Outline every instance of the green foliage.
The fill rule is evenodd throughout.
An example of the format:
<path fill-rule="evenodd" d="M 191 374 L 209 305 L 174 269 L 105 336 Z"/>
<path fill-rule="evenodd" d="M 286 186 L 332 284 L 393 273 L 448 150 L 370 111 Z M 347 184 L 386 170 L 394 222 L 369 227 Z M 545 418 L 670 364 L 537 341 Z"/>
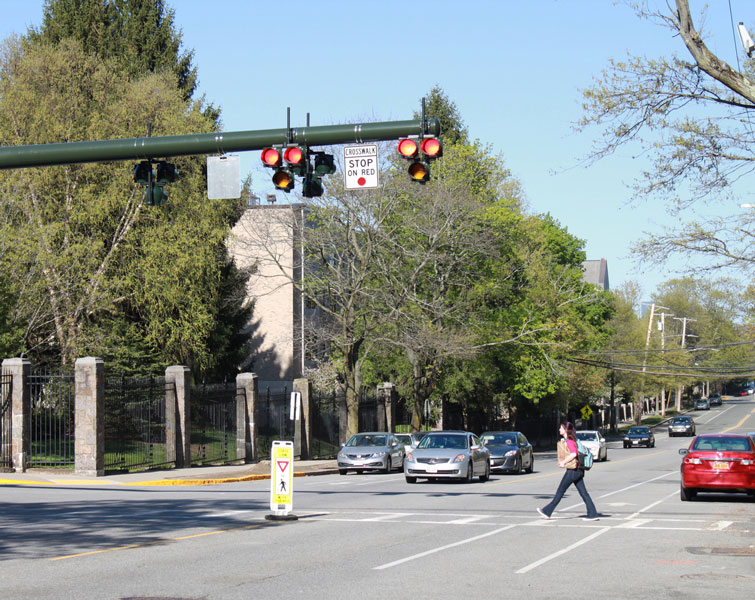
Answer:
<path fill-rule="evenodd" d="M 31 43 L 44 43 L 55 45 L 68 38 L 79 41 L 85 53 L 96 55 L 106 60 L 116 60 L 119 69 L 132 77 L 139 77 L 147 73 L 173 73 L 185 100 L 191 98 L 197 83 L 197 69 L 191 65 L 193 52 L 181 53 L 182 34 L 174 26 L 174 10 L 167 8 L 163 0 L 46 0 L 42 25 L 39 30 L 31 29 L 28 36 Z"/>
<path fill-rule="evenodd" d="M 199 370 L 217 368 L 232 370 L 229 362 L 244 342 L 224 335 L 246 311 L 237 291 L 245 286 L 230 267 L 225 245 L 229 224 L 239 217 L 241 202 L 207 202 L 204 161 L 199 158 L 175 159 L 181 177 L 169 186 L 170 204 L 162 207 L 143 207 L 143 189 L 134 185 L 130 164 L 87 164 L 0 173 L 0 189 L 8 210 L 0 232 L 13 248 L 11 270 L 27 274 L 17 299 L 18 320 L 27 322 L 25 345 L 31 355 L 55 351 L 66 365 L 79 356 L 96 355 L 112 360 L 116 369 L 126 373 L 160 370 L 169 364 L 185 364 Z M 120 61 L 87 54 L 78 42 L 68 37 L 56 45 L 7 43 L 0 63 L 0 141 L 5 145 L 143 136 L 148 122 L 156 135 L 212 132 L 217 126 L 200 103 L 187 103 L 172 72 L 132 75 L 120 69 Z M 236 309 L 227 306 L 233 297 Z"/>

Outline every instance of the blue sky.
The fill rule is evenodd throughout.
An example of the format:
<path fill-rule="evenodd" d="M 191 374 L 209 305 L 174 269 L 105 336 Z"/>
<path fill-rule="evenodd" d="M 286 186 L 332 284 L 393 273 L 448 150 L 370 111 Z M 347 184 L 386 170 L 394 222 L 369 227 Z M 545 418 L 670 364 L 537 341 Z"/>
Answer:
<path fill-rule="evenodd" d="M 629 7 L 606 0 L 450 0 L 380 1 L 292 0 L 283 3 L 254 0 L 171 0 L 186 49 L 192 49 L 199 76 L 199 92 L 220 108 L 226 132 L 286 127 L 286 108 L 291 106 L 292 126 L 304 125 L 308 111 L 315 126 L 364 120 L 405 120 L 419 110 L 421 97 L 438 84 L 456 104 L 471 134 L 503 156 L 507 168 L 521 181 L 531 212 L 549 212 L 570 232 L 585 241 L 588 259 L 607 258 L 612 289 L 631 279 L 640 282 L 647 298 L 661 282 L 673 277 L 673 270 L 645 269 L 628 256 L 631 243 L 670 219 L 657 201 L 630 207 L 628 184 L 643 171 L 643 162 L 627 148 L 591 167 L 578 166 L 598 132 L 575 133 L 572 126 L 581 116 L 581 93 L 607 65 L 609 58 L 623 59 L 628 52 L 653 58 L 677 53 L 688 58 L 680 40 L 653 22 L 639 20 Z M 735 67 L 742 54 L 732 31 L 732 20 L 755 24 L 755 8 L 749 0 L 710 3 L 703 28 L 710 48 Z M 0 39 L 41 23 L 43 0 L 0 0 Z M 269 173 L 259 166 L 259 152 L 241 154 L 242 173 L 252 173 L 254 191 L 262 196 L 273 191 Z M 703 6 L 703 1 L 692 0 L 693 18 Z M 740 202 L 755 202 L 751 194 L 744 192 Z M 665 7 L 665 0 L 650 0 Z"/>

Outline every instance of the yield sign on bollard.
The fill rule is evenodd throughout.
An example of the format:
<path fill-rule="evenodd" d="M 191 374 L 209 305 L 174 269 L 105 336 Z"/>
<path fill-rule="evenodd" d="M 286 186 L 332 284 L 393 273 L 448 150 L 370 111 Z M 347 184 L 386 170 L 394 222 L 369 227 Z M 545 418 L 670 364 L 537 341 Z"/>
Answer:
<path fill-rule="evenodd" d="M 293 501 L 293 482 L 294 460 L 293 443 L 289 441 L 274 441 L 271 450 L 271 486 L 270 503 L 272 514 L 265 516 L 269 520 L 295 520 L 299 518 L 291 513 Z"/>

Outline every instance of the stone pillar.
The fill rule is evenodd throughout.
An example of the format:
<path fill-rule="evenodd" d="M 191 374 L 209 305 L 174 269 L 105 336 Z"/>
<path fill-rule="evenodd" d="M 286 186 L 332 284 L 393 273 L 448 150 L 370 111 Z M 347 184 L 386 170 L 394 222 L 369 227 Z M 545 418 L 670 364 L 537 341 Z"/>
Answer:
<path fill-rule="evenodd" d="M 166 384 L 172 384 L 175 394 L 172 404 L 169 397 L 166 397 L 166 443 L 169 447 L 174 446 L 175 463 L 177 468 L 191 467 L 191 445 L 190 441 L 191 425 L 190 404 L 191 382 L 191 373 L 189 368 L 185 366 L 168 366 L 165 373 Z M 171 410 L 173 415 L 173 433 L 167 422 Z"/>
<path fill-rule="evenodd" d="M 294 424 L 299 423 L 298 430 L 294 430 L 298 433 L 299 442 L 300 458 L 305 461 L 311 457 L 312 440 L 311 421 L 310 415 L 312 414 L 311 407 L 311 383 L 307 378 L 294 379 L 294 392 L 301 393 L 301 401 L 300 420 Z"/>
<path fill-rule="evenodd" d="M 394 420 L 395 404 L 397 394 L 394 385 L 385 381 L 382 385 L 378 386 L 377 390 L 378 406 L 378 429 L 381 431 L 394 432 L 395 424 Z"/>
<path fill-rule="evenodd" d="M 104 362 L 101 358 L 88 357 L 75 360 L 75 473 L 88 476 L 104 476 Z"/>
<path fill-rule="evenodd" d="M 244 449 L 239 456 L 244 456 L 246 462 L 256 462 L 258 458 L 258 451 L 255 413 L 259 389 L 258 375 L 252 373 L 239 373 L 236 378 L 236 383 L 239 394 L 237 398 L 243 398 L 243 408 L 238 405 L 242 400 L 237 400 L 237 449 L 241 443 Z"/>
<path fill-rule="evenodd" d="M 26 426 L 31 414 L 31 405 L 27 382 L 29 376 L 31 372 L 31 363 L 28 359 L 18 358 L 9 358 L 2 361 L 2 374 L 12 376 L 11 391 L 11 406 L 12 424 L 11 441 L 12 463 L 13 469 L 18 472 L 24 472 L 30 456 L 30 433 Z"/>

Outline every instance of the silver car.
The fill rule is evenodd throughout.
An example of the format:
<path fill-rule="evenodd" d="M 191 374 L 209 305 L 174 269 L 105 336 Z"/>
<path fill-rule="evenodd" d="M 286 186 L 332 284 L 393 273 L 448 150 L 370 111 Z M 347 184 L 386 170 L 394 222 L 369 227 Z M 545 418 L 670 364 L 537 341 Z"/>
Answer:
<path fill-rule="evenodd" d="M 345 475 L 350 470 L 360 473 L 366 470 L 379 470 L 386 473 L 390 472 L 393 468 L 402 468 L 405 454 L 404 446 L 393 434 L 384 432 L 366 432 L 353 435 L 342 447 L 337 456 L 338 469 L 341 475 Z"/>
<path fill-rule="evenodd" d="M 593 456 L 593 461 L 603 461 L 607 460 L 607 447 L 605 438 L 598 431 L 590 430 L 576 431 L 577 439 L 581 441 L 590 451 Z"/>
<path fill-rule="evenodd" d="M 430 479 L 443 478 L 457 478 L 470 482 L 477 475 L 482 483 L 490 478 L 490 453 L 477 436 L 469 432 L 461 431 L 439 431 L 426 434 L 416 448 L 407 454 L 404 463 L 404 472 L 407 483 L 415 483 L 419 477 Z"/>
<path fill-rule="evenodd" d="M 417 434 L 413 433 L 394 433 L 395 436 L 404 446 L 406 454 L 418 445 L 421 438 Z"/>

